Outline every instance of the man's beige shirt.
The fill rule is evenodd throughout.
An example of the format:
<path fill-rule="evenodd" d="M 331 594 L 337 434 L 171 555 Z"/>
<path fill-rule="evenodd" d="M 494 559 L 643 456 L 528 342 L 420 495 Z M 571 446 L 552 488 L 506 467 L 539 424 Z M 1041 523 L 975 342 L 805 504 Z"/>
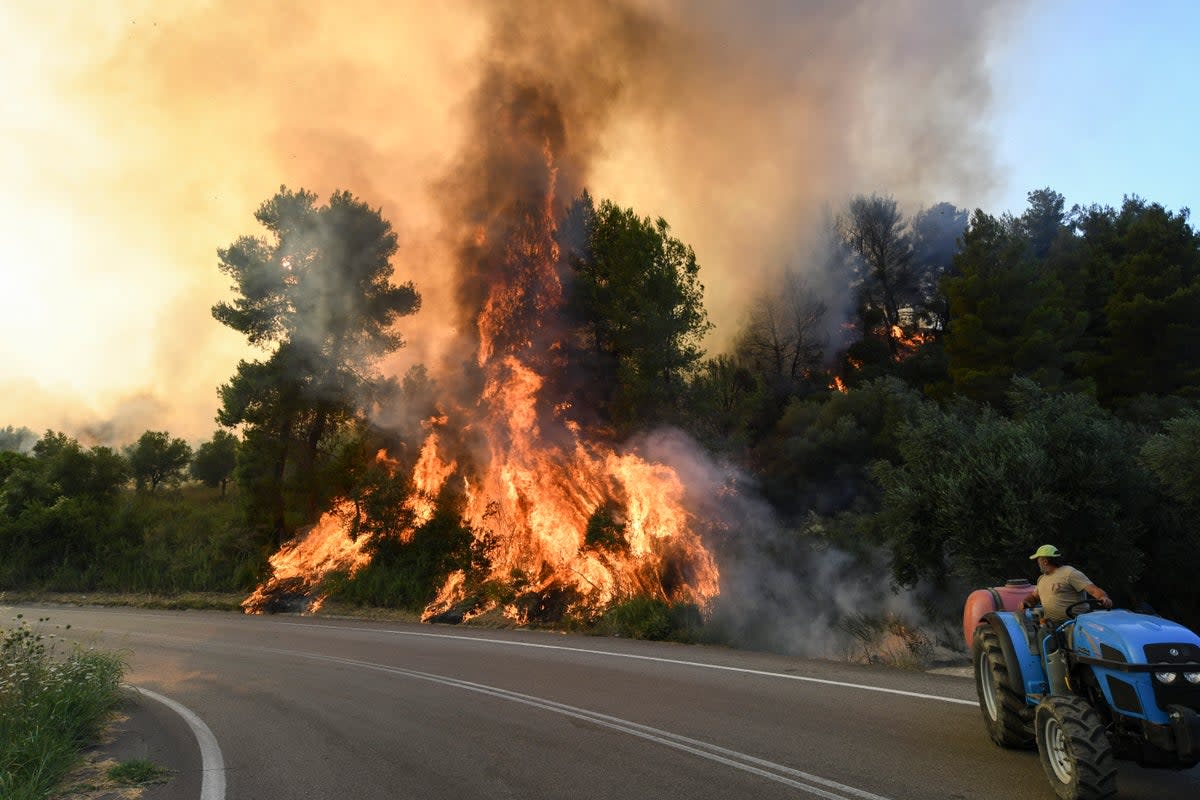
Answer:
<path fill-rule="evenodd" d="M 1062 565 L 1049 574 L 1044 574 L 1039 577 L 1037 583 L 1037 593 L 1043 607 L 1045 617 L 1056 624 L 1067 619 L 1067 609 L 1074 603 L 1086 598 L 1083 588 L 1093 582 L 1079 570 L 1068 565 Z"/>

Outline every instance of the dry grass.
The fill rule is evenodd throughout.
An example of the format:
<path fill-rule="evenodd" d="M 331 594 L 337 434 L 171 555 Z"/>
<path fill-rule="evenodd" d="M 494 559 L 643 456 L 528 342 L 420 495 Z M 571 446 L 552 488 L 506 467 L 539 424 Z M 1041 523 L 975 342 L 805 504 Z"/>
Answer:
<path fill-rule="evenodd" d="M 178 610 L 183 609 L 241 611 L 240 604 L 246 597 L 240 593 L 215 593 L 189 592 L 172 595 L 163 595 L 138 593 L 92 592 L 43 592 L 9 591 L 0 593 L 0 604 L 38 603 L 83 606 L 119 606 L 152 609 Z"/>

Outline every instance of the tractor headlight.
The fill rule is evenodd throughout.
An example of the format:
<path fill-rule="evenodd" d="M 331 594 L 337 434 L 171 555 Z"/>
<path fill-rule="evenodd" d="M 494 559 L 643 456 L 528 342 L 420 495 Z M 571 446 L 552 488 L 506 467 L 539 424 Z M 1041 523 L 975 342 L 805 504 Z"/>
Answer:
<path fill-rule="evenodd" d="M 1200 684 L 1200 672 L 1186 672 L 1182 674 L 1186 680 L 1193 685 Z"/>
<path fill-rule="evenodd" d="M 1164 684 L 1169 685 L 1173 684 L 1178 679 L 1178 673 L 1174 672 L 1155 672 L 1154 675 L 1157 680 Z"/>

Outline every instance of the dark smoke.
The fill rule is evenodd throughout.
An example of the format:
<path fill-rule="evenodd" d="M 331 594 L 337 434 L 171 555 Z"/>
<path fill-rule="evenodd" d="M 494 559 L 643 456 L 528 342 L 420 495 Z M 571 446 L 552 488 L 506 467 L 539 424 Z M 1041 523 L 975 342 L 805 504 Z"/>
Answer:
<path fill-rule="evenodd" d="M 643 141 L 659 146 L 642 157 L 676 194 L 669 202 L 687 218 L 710 220 L 734 206 L 717 229 L 739 244 L 757 235 L 751 264 L 722 261 L 723 247 L 708 248 L 715 257 L 709 286 L 729 290 L 727 276 L 802 269 L 816 301 L 827 307 L 845 308 L 848 298 L 833 291 L 827 209 L 836 187 L 851 187 L 862 175 L 887 173 L 862 167 L 879 156 L 897 193 L 986 180 L 989 164 L 964 112 L 987 99 L 979 56 L 989 24 L 987 11 L 949 11 L 936 29 L 923 27 L 930 4 L 917 3 L 904 18 L 868 3 L 778 3 L 735 12 L 722 4 L 593 4 L 584 8 L 536 2 L 494 6 L 480 78 L 469 98 L 467 145 L 439 189 L 445 232 L 456 260 L 455 301 L 461 345 L 444 368 L 467 407 L 478 400 L 482 378 L 475 365 L 513 354 L 548 377 L 561 365 L 548 350 L 568 331 L 559 247 L 573 232 L 570 225 L 556 238 L 545 217 L 562 226 L 572 201 L 597 178 L 604 179 L 612 131 L 638 122 L 650 124 Z M 914 599 L 893 593 L 886 578 L 837 550 L 797 544 L 797 533 L 782 530 L 750 483 L 729 467 L 720 467 L 681 433 L 657 432 L 632 445 L 675 468 L 689 486 L 692 508 L 724 554 L 722 616 L 748 642 L 796 652 L 829 654 L 848 645 L 839 621 L 861 614 L 916 613 Z M 751 298 L 754 280 L 727 292 L 709 292 L 718 306 Z M 842 314 L 833 314 L 820 335 L 834 341 Z M 914 104 L 914 92 L 939 92 Z M 779 216 L 784 210 L 800 214 L 787 224 Z M 924 158 L 910 171 L 914 149 Z M 864 131 L 874 131 L 879 140 L 861 140 Z M 875 101 L 864 117 L 861 103 Z"/>

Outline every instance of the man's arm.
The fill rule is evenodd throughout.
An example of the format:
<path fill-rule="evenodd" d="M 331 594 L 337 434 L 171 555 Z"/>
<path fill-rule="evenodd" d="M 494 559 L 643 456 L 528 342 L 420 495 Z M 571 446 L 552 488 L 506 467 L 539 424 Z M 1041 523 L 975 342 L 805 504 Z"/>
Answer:
<path fill-rule="evenodd" d="M 1032 608 L 1041 602 L 1036 590 L 1028 595 L 1021 601 L 1021 609 Z"/>
<path fill-rule="evenodd" d="M 1113 608 L 1113 602 L 1106 592 L 1094 583 L 1090 583 L 1084 587 L 1084 591 L 1094 598 L 1099 601 L 1104 608 L 1109 609 Z"/>

